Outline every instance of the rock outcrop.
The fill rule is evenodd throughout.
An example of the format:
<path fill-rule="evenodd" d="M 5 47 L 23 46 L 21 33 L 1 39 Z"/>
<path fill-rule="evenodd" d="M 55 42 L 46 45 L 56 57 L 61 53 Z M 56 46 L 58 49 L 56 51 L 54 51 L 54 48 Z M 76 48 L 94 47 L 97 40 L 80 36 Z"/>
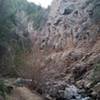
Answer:
<path fill-rule="evenodd" d="M 44 57 L 40 65 L 41 65 L 41 69 L 39 72 L 39 76 L 38 80 L 39 84 L 38 85 L 38 89 L 42 91 L 43 94 L 48 94 L 52 97 L 58 97 L 64 94 L 61 92 L 64 91 L 67 84 L 73 84 L 83 89 L 84 88 L 90 96 L 91 92 L 87 91 L 87 87 L 90 91 L 92 86 L 93 88 L 98 82 L 99 81 L 100 82 L 99 78 L 93 78 L 95 75 L 95 69 L 98 63 L 99 68 L 100 66 L 100 1 L 98 0 L 54 0 L 51 6 L 51 8 L 48 20 L 39 38 L 41 41 L 39 42 L 41 51 L 43 53 Z M 100 89 L 96 94 L 96 95 L 100 95 Z M 97 75 L 97 77 L 100 77 L 100 75 Z"/>
<path fill-rule="evenodd" d="M 100 16 L 99 11 L 100 7 L 99 2 L 100 4 L 99 0 L 69 0 L 54 0 L 51 7 L 51 11 L 49 17 L 46 27 L 44 29 L 43 33 L 45 33 L 44 39 L 46 43 L 46 45 L 56 49 L 61 49 L 70 47 L 74 47 L 78 46 L 79 43 L 80 45 L 80 41 L 89 42 L 95 41 L 97 36 L 98 36 L 100 30 L 99 28 Z"/>

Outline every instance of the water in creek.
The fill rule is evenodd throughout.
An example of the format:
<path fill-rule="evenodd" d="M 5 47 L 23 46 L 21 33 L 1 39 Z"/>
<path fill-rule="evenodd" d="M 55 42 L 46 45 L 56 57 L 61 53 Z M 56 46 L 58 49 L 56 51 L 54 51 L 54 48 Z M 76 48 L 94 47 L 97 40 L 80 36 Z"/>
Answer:
<path fill-rule="evenodd" d="M 86 96 L 84 92 L 82 95 L 82 90 L 79 90 L 76 86 L 72 85 L 69 85 L 69 86 L 65 88 L 64 95 L 65 100 L 91 100 L 90 97 Z"/>
<path fill-rule="evenodd" d="M 67 83 L 67 86 L 64 91 L 64 95 L 63 99 L 66 100 L 91 100 L 90 97 L 87 96 L 85 92 L 86 91 L 83 91 L 79 89 L 74 85 L 68 85 Z M 17 79 L 16 82 L 18 84 L 28 84 L 32 82 L 32 80 L 26 79 Z M 62 100 L 62 98 L 59 98 L 59 100 Z M 56 100 L 58 100 L 57 98 Z"/>
<path fill-rule="evenodd" d="M 28 84 L 32 82 L 32 80 L 26 79 L 17 79 L 14 84 L 16 83 L 17 85 L 15 86 L 17 86 L 13 91 L 12 97 L 14 98 L 9 100 L 15 100 L 17 99 L 15 98 L 19 98 L 16 100 L 41 100 L 45 100 L 42 96 L 40 96 L 37 94 L 32 93 L 30 90 L 24 87 L 23 86 L 23 85 Z M 52 99 L 46 98 L 46 100 L 92 100 L 91 99 L 91 98 L 86 95 L 85 91 L 79 89 L 74 85 L 67 85 L 67 86 L 64 91 L 63 94 L 64 94 L 62 98 L 55 98 L 57 99 L 50 98 Z"/>

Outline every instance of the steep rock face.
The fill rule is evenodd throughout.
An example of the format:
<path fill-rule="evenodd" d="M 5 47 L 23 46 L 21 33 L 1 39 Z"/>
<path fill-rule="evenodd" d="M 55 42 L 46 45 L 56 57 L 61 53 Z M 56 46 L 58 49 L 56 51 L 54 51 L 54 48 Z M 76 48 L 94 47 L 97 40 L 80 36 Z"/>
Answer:
<path fill-rule="evenodd" d="M 93 77 L 95 76 L 95 72 L 96 64 L 99 64 L 98 66 L 100 67 L 100 11 L 99 13 L 100 7 L 100 1 L 98 0 L 54 0 L 52 4 L 51 9 L 47 23 L 44 28 L 39 38 L 41 41 L 41 48 L 42 54 L 44 49 L 44 57 L 40 65 L 41 65 L 41 69 L 39 72 L 38 83 L 39 81 L 38 87 L 39 85 L 38 90 L 45 94 L 48 94 L 53 97 L 63 97 L 63 92 L 67 84 L 75 84 L 80 88 L 90 88 L 97 84 L 99 80 L 99 78 L 95 80 Z M 99 89 L 99 92 L 95 95 L 99 95 L 100 91 Z"/>
<path fill-rule="evenodd" d="M 98 0 L 69 0 L 54 0 L 51 7 L 51 10 L 47 24 L 43 32 L 44 34 L 45 32 L 45 37 L 46 45 L 47 45 L 54 48 L 59 49 L 70 47 L 72 46 L 73 47 L 77 46 L 78 43 L 79 45 L 79 41 L 83 40 L 88 42 L 93 41 L 95 40 L 100 30 L 98 25 L 96 24 L 100 22 L 100 13 L 99 15 L 100 4 L 99 6 L 100 1 Z"/>

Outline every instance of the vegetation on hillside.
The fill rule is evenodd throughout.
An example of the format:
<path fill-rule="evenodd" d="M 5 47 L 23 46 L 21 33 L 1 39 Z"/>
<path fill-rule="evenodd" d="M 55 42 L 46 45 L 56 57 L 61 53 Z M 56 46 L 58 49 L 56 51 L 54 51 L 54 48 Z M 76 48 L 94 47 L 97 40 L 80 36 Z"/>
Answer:
<path fill-rule="evenodd" d="M 31 21 L 34 29 L 35 30 L 40 30 L 45 23 L 47 15 L 47 11 L 43 8 L 40 6 L 38 6 L 33 3 L 28 3 L 27 0 L 0 0 L 0 72 L 2 75 L 3 76 L 13 76 L 13 77 L 17 76 L 18 73 L 17 72 L 18 66 L 24 66 L 25 61 L 24 61 L 22 57 L 26 52 L 30 52 L 31 50 L 32 45 L 29 34 L 28 25 Z"/>

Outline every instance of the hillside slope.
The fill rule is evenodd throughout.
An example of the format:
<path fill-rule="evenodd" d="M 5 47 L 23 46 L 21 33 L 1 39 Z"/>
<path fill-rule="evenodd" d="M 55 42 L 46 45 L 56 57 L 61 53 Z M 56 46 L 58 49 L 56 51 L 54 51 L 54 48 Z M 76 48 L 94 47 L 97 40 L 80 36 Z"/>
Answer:
<path fill-rule="evenodd" d="M 24 76 L 23 73 L 23 69 L 26 69 L 21 67 L 25 66 L 23 67 L 32 66 L 27 64 L 26 63 L 26 59 L 23 58 L 28 54 L 31 53 L 32 56 L 32 45 L 33 45 L 31 41 L 31 33 L 36 30 L 41 30 L 42 26 L 44 25 L 46 20 L 47 20 L 48 11 L 40 6 L 33 4 L 35 3 L 30 3 L 26 1 L 28 0 L 15 0 L 17 1 L 11 0 L 0 0 L 0 7 L 1 5 L 0 14 L 0 77 L 11 77 Z"/>
<path fill-rule="evenodd" d="M 100 4 L 99 0 L 54 0 L 51 6 L 51 11 L 49 15 L 48 21 L 43 29 L 38 41 L 40 48 L 40 52 L 37 54 L 40 55 L 37 59 L 41 61 L 37 63 L 37 67 L 39 64 L 40 68 L 39 70 L 38 68 L 38 72 L 35 78 L 36 78 L 38 85 L 39 90 L 41 90 L 43 94 L 48 94 L 52 97 L 56 97 L 60 98 L 61 96 L 63 99 L 64 92 L 67 84 L 73 84 L 80 88 L 85 89 L 87 95 L 89 93 L 90 96 L 99 100 L 100 93 L 100 84 L 99 86 L 100 80 L 100 74 L 99 76 L 100 70 Z M 98 86 L 99 90 L 95 90 L 96 86 Z M 97 95 L 96 96 L 95 98 L 92 94 L 93 94 Z M 42 61 L 41 59 L 41 55 L 44 55 L 42 56 Z M 34 81 L 33 84 L 35 85 Z M 87 90 L 88 87 L 88 92 Z"/>

